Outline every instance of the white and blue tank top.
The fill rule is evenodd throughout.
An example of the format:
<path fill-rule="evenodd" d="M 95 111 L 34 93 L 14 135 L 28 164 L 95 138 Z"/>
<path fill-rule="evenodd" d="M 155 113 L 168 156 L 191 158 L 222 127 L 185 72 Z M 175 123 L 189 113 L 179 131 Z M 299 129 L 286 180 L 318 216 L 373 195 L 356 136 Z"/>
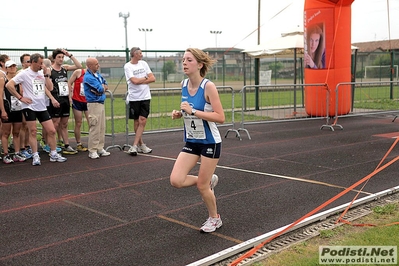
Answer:
<path fill-rule="evenodd" d="M 193 143 L 210 144 L 221 143 L 221 138 L 220 133 L 215 122 L 210 122 L 199 118 L 193 115 L 183 112 L 184 126 L 184 141 Z M 181 101 L 183 102 L 187 101 L 191 107 L 197 110 L 207 112 L 213 112 L 211 104 L 206 101 L 205 96 L 205 89 L 206 83 L 210 80 L 206 79 L 203 79 L 195 95 L 191 96 L 188 90 L 188 85 L 189 79 L 184 79 L 182 86 L 182 97 Z"/>

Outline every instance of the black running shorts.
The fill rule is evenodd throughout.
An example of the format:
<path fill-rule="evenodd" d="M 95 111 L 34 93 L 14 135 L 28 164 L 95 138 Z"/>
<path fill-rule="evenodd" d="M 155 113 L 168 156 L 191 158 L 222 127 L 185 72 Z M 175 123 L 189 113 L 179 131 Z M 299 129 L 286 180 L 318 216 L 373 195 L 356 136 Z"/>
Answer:
<path fill-rule="evenodd" d="M 202 144 L 198 143 L 186 142 L 185 146 L 183 147 L 182 152 L 193 154 L 210 158 L 216 158 L 214 159 L 220 158 L 221 150 L 221 143 L 211 144 Z"/>

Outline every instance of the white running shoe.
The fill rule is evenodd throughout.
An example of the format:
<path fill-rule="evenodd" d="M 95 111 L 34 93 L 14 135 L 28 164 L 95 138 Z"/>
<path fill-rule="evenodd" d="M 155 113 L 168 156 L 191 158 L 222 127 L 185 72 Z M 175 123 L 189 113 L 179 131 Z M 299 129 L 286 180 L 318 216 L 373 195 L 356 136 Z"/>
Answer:
<path fill-rule="evenodd" d="M 9 154 L 8 154 L 4 156 L 3 161 L 5 164 L 15 163 L 14 162 L 14 161 Z"/>
<path fill-rule="evenodd" d="M 210 187 L 212 191 L 213 191 L 216 186 L 218 183 L 218 176 L 215 174 L 213 174 L 210 182 Z"/>
<path fill-rule="evenodd" d="M 147 153 L 151 153 L 152 151 L 153 150 L 145 145 L 147 144 L 143 144 L 137 147 L 137 152 L 147 154 Z"/>
<path fill-rule="evenodd" d="M 99 157 L 98 153 L 96 152 L 89 152 L 89 153 L 88 157 L 92 159 L 98 159 Z"/>
<path fill-rule="evenodd" d="M 24 162 L 26 159 L 23 155 L 19 153 L 15 153 L 13 157 L 13 161 L 16 162 Z"/>
<path fill-rule="evenodd" d="M 133 156 L 136 156 L 138 151 L 137 150 L 137 146 L 135 145 L 133 145 L 128 151 L 129 154 Z"/>
<path fill-rule="evenodd" d="M 40 159 L 39 154 L 34 154 L 36 155 L 33 155 L 32 165 L 36 166 L 37 165 L 41 165 L 41 163 Z"/>
<path fill-rule="evenodd" d="M 104 149 L 100 150 L 102 151 L 98 151 L 98 155 L 102 157 L 109 156 L 111 153 L 107 151 Z"/>
<path fill-rule="evenodd" d="M 61 156 L 60 154 L 56 153 L 54 154 L 50 154 L 50 162 L 63 162 L 67 161 L 67 158 Z"/>
<path fill-rule="evenodd" d="M 219 214 L 217 218 L 209 217 L 203 224 L 203 225 L 200 230 L 203 233 L 207 233 L 214 232 L 216 229 L 221 227 L 223 223 L 220 217 L 220 215 Z"/>

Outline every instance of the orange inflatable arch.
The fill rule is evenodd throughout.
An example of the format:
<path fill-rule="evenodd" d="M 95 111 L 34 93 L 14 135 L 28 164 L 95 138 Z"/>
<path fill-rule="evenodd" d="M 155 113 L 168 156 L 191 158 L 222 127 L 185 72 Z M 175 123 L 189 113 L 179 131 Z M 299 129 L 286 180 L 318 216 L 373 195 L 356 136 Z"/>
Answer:
<path fill-rule="evenodd" d="M 305 0 L 304 11 L 304 74 L 305 84 L 326 84 L 326 87 L 312 86 L 305 86 L 305 109 L 308 114 L 314 116 L 330 116 L 348 114 L 351 108 L 351 85 L 346 85 L 340 86 L 337 95 L 336 90 L 336 84 L 344 82 L 351 82 L 351 5 L 354 0 Z M 336 102 L 338 96 L 338 106 Z M 328 102 L 328 112 L 327 109 L 327 100 Z"/>

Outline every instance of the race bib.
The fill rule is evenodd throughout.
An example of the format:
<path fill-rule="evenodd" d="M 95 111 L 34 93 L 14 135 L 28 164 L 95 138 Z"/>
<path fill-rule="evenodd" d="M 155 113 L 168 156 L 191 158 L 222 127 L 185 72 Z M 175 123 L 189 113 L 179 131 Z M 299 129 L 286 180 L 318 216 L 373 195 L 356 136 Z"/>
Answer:
<path fill-rule="evenodd" d="M 195 116 L 185 114 L 184 117 L 184 121 L 186 132 L 186 138 L 189 139 L 205 139 L 205 132 L 202 119 L 199 118 Z"/>
<path fill-rule="evenodd" d="M 85 96 L 84 89 L 84 85 L 82 82 L 80 85 L 80 96 Z"/>
<path fill-rule="evenodd" d="M 32 82 L 32 88 L 33 95 L 37 96 L 41 96 L 45 95 L 45 89 L 44 80 L 38 79 L 34 79 Z"/>
<path fill-rule="evenodd" d="M 58 82 L 59 94 L 59 96 L 67 96 L 69 95 L 69 91 L 67 82 Z"/>
<path fill-rule="evenodd" d="M 22 110 L 22 105 L 21 103 L 16 97 L 12 96 L 11 97 L 11 111 L 18 111 Z"/>

